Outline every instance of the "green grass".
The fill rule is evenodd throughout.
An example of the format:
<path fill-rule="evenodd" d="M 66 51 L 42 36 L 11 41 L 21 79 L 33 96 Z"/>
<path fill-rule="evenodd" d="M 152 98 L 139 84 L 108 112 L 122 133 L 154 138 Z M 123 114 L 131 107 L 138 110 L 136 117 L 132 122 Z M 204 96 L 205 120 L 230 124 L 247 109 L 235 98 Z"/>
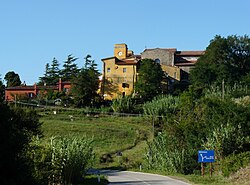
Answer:
<path fill-rule="evenodd" d="M 146 144 L 145 139 L 152 139 L 152 129 L 151 125 L 150 120 L 146 120 L 140 117 L 119 117 L 115 116 L 95 117 L 94 116 L 88 117 L 83 115 L 75 114 L 72 119 L 65 113 L 59 113 L 55 115 L 51 114 L 43 115 L 40 120 L 43 122 L 42 128 L 44 136 L 44 140 L 46 140 L 53 136 L 59 136 L 68 137 L 75 136 L 93 138 L 94 150 L 96 154 L 96 165 L 101 168 L 119 166 L 122 164 L 124 167 L 128 167 L 136 165 L 142 160 L 143 153 L 145 150 Z M 106 164 L 102 164 L 98 163 L 100 157 L 105 154 L 110 154 L 112 157 L 113 163 Z M 123 156 L 119 158 L 115 155 L 117 151 L 123 151 Z"/>
<path fill-rule="evenodd" d="M 209 175 L 205 175 L 204 177 L 197 175 L 188 175 L 184 176 L 181 176 L 188 180 L 194 184 L 201 185 L 228 185 L 230 184 L 229 180 L 228 180 L 225 178 L 224 177 L 215 175 L 211 177 Z"/>
<path fill-rule="evenodd" d="M 146 140 L 152 140 L 152 130 L 151 121 L 140 117 L 126 117 L 108 116 L 102 117 L 86 116 L 76 113 L 78 114 L 73 115 L 73 120 L 72 122 L 67 112 L 59 112 L 58 114 L 54 115 L 50 113 L 49 114 L 45 114 L 40 118 L 43 123 L 42 128 L 44 135 L 44 140 L 46 140 L 52 136 L 60 136 L 69 137 L 73 136 L 86 137 L 91 137 L 94 141 L 94 151 L 96 154 L 96 163 L 94 164 L 94 168 L 109 168 L 118 169 L 122 168 L 131 169 L 135 171 L 139 171 L 139 166 L 142 162 L 146 146 Z M 147 172 L 165 175 L 169 175 L 173 178 L 188 182 L 192 184 L 207 184 L 216 185 L 231 184 L 228 180 L 220 176 L 213 175 L 212 178 L 208 176 L 202 177 L 198 175 L 164 174 L 163 172 L 155 171 L 147 171 Z M 87 178 L 82 185 L 89 184 L 98 184 L 96 176 L 87 176 Z M 110 154 L 112 158 L 112 161 L 107 163 L 100 163 L 99 159 L 105 154 Z M 122 156 L 120 157 L 116 156 L 116 151 L 122 151 Z M 105 177 L 102 177 L 101 184 L 107 184 Z"/>

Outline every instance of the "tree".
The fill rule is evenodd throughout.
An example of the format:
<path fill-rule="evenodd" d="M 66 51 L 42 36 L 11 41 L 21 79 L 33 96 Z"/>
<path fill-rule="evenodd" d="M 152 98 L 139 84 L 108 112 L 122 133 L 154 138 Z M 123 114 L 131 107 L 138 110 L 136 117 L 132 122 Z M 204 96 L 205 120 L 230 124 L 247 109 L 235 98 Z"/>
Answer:
<path fill-rule="evenodd" d="M 84 66 L 73 80 L 72 94 L 74 98 L 76 106 L 80 107 L 93 105 L 95 99 L 98 95 L 97 96 L 97 91 L 99 87 L 99 73 L 97 69 L 97 65 L 96 65 L 94 60 L 91 60 L 91 56 L 87 55 L 85 58 L 85 62 Z"/>
<path fill-rule="evenodd" d="M 70 55 L 69 54 L 67 59 L 64 63 L 63 67 L 64 67 L 61 71 L 61 76 L 63 81 L 69 81 L 74 77 L 76 76 L 79 71 L 78 66 L 77 68 L 77 64 L 75 64 L 75 62 L 78 58 L 73 57 L 75 56 Z"/>
<path fill-rule="evenodd" d="M 7 73 L 6 74 L 4 78 L 7 82 L 7 87 L 10 87 L 17 86 L 21 85 L 21 81 L 19 75 L 13 71 L 11 71 Z"/>
<path fill-rule="evenodd" d="M 48 63 L 46 63 L 45 67 L 45 71 L 44 76 L 40 77 L 39 76 L 39 81 L 38 85 L 43 85 L 48 83 L 49 81 L 49 76 L 50 64 Z"/>
<path fill-rule="evenodd" d="M 250 38 L 247 36 L 237 36 L 233 35 L 226 38 L 220 36 L 216 36 L 210 43 L 206 50 L 205 54 L 199 58 L 197 63 L 195 67 L 191 72 L 191 82 L 194 86 L 203 88 L 212 84 L 221 84 L 223 80 L 227 84 L 231 85 L 237 82 L 244 80 L 250 71 Z"/>
<path fill-rule="evenodd" d="M 39 122 L 38 115 L 33 111 L 28 112 L 21 109 L 11 109 L 6 105 L 0 102 L 0 146 L 1 150 L 0 155 L 0 185 L 8 185 L 12 184 L 19 185 L 30 185 L 35 184 L 34 179 L 32 173 L 32 167 L 31 162 L 26 155 L 29 147 L 29 143 L 34 136 L 42 134 L 40 129 L 41 123 Z"/>
<path fill-rule="evenodd" d="M 60 72 L 59 65 L 60 65 L 57 59 L 56 60 L 55 56 L 51 62 L 51 64 L 47 63 L 46 63 L 45 67 L 45 71 L 44 76 L 40 77 L 39 76 L 39 80 L 38 84 L 41 85 L 55 85 L 58 81 L 60 77 Z"/>
<path fill-rule="evenodd" d="M 60 77 L 60 69 L 59 67 L 60 65 L 57 59 L 54 57 L 50 65 L 48 62 L 45 66 L 45 72 L 44 76 L 39 78 L 40 79 L 39 83 L 40 85 L 44 84 L 49 85 L 56 85 L 56 84 L 58 81 Z"/>
<path fill-rule="evenodd" d="M 4 94 L 5 92 L 4 91 L 5 87 L 3 83 L 1 77 L 0 79 L 0 102 L 1 104 L 4 100 Z"/>
<path fill-rule="evenodd" d="M 150 100 L 154 97 L 162 92 L 162 84 L 161 84 L 163 77 L 163 72 L 159 63 L 156 63 L 154 60 L 150 59 L 143 59 L 141 62 L 139 69 L 139 74 L 137 82 L 135 84 L 135 89 L 136 93 L 145 100 Z"/>

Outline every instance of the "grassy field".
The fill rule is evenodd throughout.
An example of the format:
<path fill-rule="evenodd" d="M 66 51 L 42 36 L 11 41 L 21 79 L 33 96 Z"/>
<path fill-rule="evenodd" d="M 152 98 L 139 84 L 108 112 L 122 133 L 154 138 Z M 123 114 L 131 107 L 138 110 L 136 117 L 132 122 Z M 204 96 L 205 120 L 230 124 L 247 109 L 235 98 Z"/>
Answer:
<path fill-rule="evenodd" d="M 137 167 L 142 160 L 145 150 L 146 144 L 146 140 L 152 140 L 152 129 L 150 120 L 145 119 L 140 117 L 129 117 L 107 116 L 86 116 L 78 114 L 73 115 L 65 113 L 65 112 L 54 114 L 51 112 L 44 114 L 42 113 L 41 119 L 40 119 L 43 123 L 42 128 L 44 136 L 43 140 L 48 140 L 51 136 L 55 137 L 59 136 L 68 137 L 74 136 L 79 137 L 84 137 L 93 138 L 94 151 L 96 155 L 96 160 L 95 167 L 101 168 L 112 167 L 116 167 L 121 166 L 125 168 Z M 119 151 L 122 151 L 122 156 L 118 156 L 115 154 Z"/>
<path fill-rule="evenodd" d="M 70 112 L 58 112 L 54 115 L 52 111 L 47 112 L 40 112 L 41 116 L 42 128 L 44 136 L 43 140 L 45 141 L 52 137 L 62 136 L 63 137 L 73 137 L 71 136 L 93 138 L 93 144 L 96 157 L 94 168 L 119 168 L 132 169 L 138 172 L 139 168 L 139 164 L 142 163 L 143 158 L 147 144 L 147 140 L 151 141 L 153 138 L 152 120 L 139 117 L 131 117 L 107 116 L 85 115 L 77 113 L 73 114 Z M 212 178 L 208 176 L 202 177 L 199 175 L 187 175 L 173 174 L 173 177 L 194 184 L 206 184 L 217 185 L 230 184 L 234 185 L 245 184 L 234 180 L 226 179 L 220 176 L 214 175 Z M 87 181 L 91 184 L 95 184 L 97 178 L 89 176 Z M 156 173 L 164 175 L 169 175 L 161 172 L 149 171 L 152 173 Z M 116 156 L 117 151 L 122 151 L 122 156 Z M 103 184 L 107 184 L 105 178 L 103 178 Z"/>

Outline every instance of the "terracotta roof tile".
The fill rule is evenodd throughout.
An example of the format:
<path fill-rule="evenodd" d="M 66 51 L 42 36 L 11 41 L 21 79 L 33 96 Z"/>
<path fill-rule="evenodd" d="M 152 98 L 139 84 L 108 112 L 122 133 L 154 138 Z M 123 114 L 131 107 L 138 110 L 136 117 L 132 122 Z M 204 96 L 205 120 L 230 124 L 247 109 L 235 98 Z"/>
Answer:
<path fill-rule="evenodd" d="M 206 52 L 204 51 L 177 51 L 176 54 L 178 56 L 200 56 L 204 54 Z"/>
<path fill-rule="evenodd" d="M 4 90 L 34 90 L 34 88 L 35 90 L 35 86 L 15 86 L 13 87 L 8 87 Z M 58 89 L 58 87 L 56 86 L 37 86 L 36 88 L 39 89 Z"/>
<path fill-rule="evenodd" d="M 146 49 L 142 52 L 148 51 L 159 50 L 163 50 L 171 52 L 175 52 L 178 50 L 175 48 L 154 48 L 150 49 Z"/>

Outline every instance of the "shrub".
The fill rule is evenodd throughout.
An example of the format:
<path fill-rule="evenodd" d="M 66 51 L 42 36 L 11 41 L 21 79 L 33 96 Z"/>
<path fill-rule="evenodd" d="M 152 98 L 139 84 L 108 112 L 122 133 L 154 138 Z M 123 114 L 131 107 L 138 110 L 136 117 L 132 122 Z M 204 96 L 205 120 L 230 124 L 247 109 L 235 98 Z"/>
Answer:
<path fill-rule="evenodd" d="M 180 143 L 178 143 L 177 139 L 165 133 L 161 134 L 160 134 L 150 143 L 148 143 L 148 150 L 145 156 L 145 165 L 147 169 L 154 170 L 161 170 L 168 173 L 184 173 L 184 167 L 186 151 L 184 147 L 180 147 Z"/>
<path fill-rule="evenodd" d="M 0 144 L 1 148 L 0 157 L 0 185 L 6 185 L 10 184 L 17 185 L 25 184 L 27 185 L 35 183 L 32 174 L 32 170 L 31 161 L 26 157 L 26 153 L 29 148 L 29 143 L 31 140 L 32 136 L 41 134 L 40 126 L 41 124 L 38 119 L 38 116 L 35 111 L 30 111 L 22 109 L 12 109 L 8 106 L 0 103 Z"/>
<path fill-rule="evenodd" d="M 132 97 L 130 96 L 124 96 L 126 97 L 121 97 L 114 100 L 113 99 L 112 105 L 113 106 L 111 106 L 114 112 L 119 113 L 133 113 L 133 111 L 135 107 L 135 102 L 134 102 Z"/>
<path fill-rule="evenodd" d="M 162 95 L 154 98 L 152 101 L 144 103 L 143 108 L 143 112 L 144 114 L 153 118 L 155 123 L 153 124 L 157 125 L 161 125 L 164 121 L 168 121 L 166 120 L 171 118 L 169 117 L 173 115 L 177 112 L 180 101 L 178 97 L 170 96 L 171 95 L 165 96 L 167 95 Z"/>
<path fill-rule="evenodd" d="M 241 168 L 243 168 L 250 164 L 250 151 L 246 151 L 248 152 L 245 152 L 237 154 L 233 154 L 227 157 L 223 160 L 222 159 L 221 167 L 223 174 L 223 175 L 228 177 L 231 174 L 235 172 Z"/>
<path fill-rule="evenodd" d="M 83 177 L 87 170 L 88 166 L 93 158 L 92 140 L 88 139 L 74 137 L 72 138 L 56 138 L 52 137 L 49 142 L 45 144 L 40 142 L 38 139 L 33 142 L 33 149 L 30 154 L 30 155 L 34 162 L 35 170 L 34 174 L 41 184 L 61 184 L 68 185 L 78 183 L 82 181 Z"/>

